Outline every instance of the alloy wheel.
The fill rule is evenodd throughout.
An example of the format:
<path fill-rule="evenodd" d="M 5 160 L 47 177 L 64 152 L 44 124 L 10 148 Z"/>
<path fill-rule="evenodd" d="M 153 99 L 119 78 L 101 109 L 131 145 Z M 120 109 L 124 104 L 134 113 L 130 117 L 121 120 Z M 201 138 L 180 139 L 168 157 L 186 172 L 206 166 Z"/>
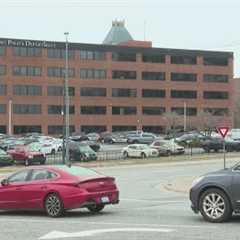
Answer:
<path fill-rule="evenodd" d="M 222 196 L 217 193 L 211 193 L 207 195 L 206 195 L 204 199 L 203 200 L 203 209 L 205 213 L 209 218 L 214 219 L 218 219 L 222 217 L 224 215 L 225 211 L 225 201 Z"/>
<path fill-rule="evenodd" d="M 45 201 L 45 208 L 48 215 L 52 217 L 57 217 L 62 215 L 63 211 L 63 206 L 61 200 L 58 196 L 57 194 L 51 194 L 49 195 L 48 195 Z"/>

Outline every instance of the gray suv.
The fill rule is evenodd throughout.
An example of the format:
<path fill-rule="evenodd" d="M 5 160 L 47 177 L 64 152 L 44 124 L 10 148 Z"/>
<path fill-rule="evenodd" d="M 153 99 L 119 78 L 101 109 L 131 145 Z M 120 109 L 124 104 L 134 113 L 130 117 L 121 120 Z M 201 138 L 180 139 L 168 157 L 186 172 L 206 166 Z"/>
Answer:
<path fill-rule="evenodd" d="M 150 133 L 141 133 L 139 134 L 129 134 L 127 137 L 127 143 L 132 144 L 140 144 L 138 143 L 145 144 L 149 144 L 153 142 L 157 138 L 154 134 Z"/>
<path fill-rule="evenodd" d="M 227 221 L 231 217 L 233 213 L 240 213 L 240 162 L 238 164 L 228 169 L 221 170 L 201 176 L 194 181 L 190 190 L 190 199 L 192 204 L 191 206 L 192 210 L 196 213 L 200 212 L 205 220 L 217 223 Z"/>

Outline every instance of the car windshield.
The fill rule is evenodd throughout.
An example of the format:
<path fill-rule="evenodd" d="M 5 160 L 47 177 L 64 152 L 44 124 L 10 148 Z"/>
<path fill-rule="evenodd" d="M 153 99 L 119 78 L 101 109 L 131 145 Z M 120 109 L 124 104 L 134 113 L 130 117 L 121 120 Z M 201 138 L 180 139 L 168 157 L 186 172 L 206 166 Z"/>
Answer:
<path fill-rule="evenodd" d="M 27 151 L 39 151 L 40 149 L 40 145 L 37 143 L 33 143 L 35 144 L 31 144 L 26 147 Z"/>
<path fill-rule="evenodd" d="M 101 175 L 95 171 L 91 169 L 80 167 L 76 167 L 74 166 L 70 167 L 63 165 L 59 166 L 57 166 L 58 169 L 59 167 L 59 169 L 64 171 L 72 175 L 77 176 L 94 176 Z"/>

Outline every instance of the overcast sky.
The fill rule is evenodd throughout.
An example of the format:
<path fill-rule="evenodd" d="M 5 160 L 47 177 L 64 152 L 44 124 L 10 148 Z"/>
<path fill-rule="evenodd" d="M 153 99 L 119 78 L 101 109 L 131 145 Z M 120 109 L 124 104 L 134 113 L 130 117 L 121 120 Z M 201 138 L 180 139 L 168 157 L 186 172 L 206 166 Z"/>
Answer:
<path fill-rule="evenodd" d="M 0 22 L 0 37 L 30 39 L 56 41 L 64 41 L 64 31 L 70 32 L 69 40 L 73 42 L 92 43 L 101 43 L 110 29 L 112 20 L 116 19 L 121 20 L 125 20 L 126 27 L 135 40 L 144 40 L 144 24 L 146 27 L 146 40 L 153 41 L 153 47 L 193 49 L 228 51 L 233 51 L 235 58 L 235 67 L 234 72 L 235 76 L 240 76 L 240 33 L 239 29 L 240 17 L 240 0 L 0 0 L 1 21 Z"/>

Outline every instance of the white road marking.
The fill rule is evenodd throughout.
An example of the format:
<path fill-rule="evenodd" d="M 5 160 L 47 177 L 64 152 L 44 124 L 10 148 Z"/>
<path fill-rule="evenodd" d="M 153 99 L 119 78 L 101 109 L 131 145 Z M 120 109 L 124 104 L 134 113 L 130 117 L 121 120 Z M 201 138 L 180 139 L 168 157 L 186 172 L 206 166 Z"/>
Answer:
<path fill-rule="evenodd" d="M 168 204 L 174 203 L 172 204 L 180 203 L 184 203 L 187 201 L 169 201 L 159 200 L 155 200 L 139 199 L 135 199 L 125 198 L 121 198 L 120 201 L 124 201 L 135 202 L 140 202 L 153 203 L 166 204 L 170 203 Z"/>
<path fill-rule="evenodd" d="M 39 238 L 39 240 L 52 239 L 68 238 L 81 237 L 88 237 L 93 236 L 99 234 L 109 233 L 120 232 L 154 232 L 169 233 L 174 231 L 176 230 L 164 228 L 160 229 L 162 228 L 112 228 L 110 229 L 102 229 L 90 230 L 72 233 L 65 232 L 59 231 L 53 231 Z"/>
<path fill-rule="evenodd" d="M 18 223 L 22 222 L 27 223 L 47 223 L 62 224 L 66 225 L 66 223 L 69 224 L 80 224 L 81 226 L 90 224 L 95 225 L 102 225 L 111 226 L 109 225 L 121 226 L 146 227 L 150 227 L 150 228 L 154 227 L 173 228 L 190 228 L 194 229 L 197 228 L 202 229 L 200 228 L 209 229 L 215 229 L 218 227 L 216 226 L 211 226 L 203 224 L 201 225 L 181 225 L 161 224 L 157 224 L 143 223 L 137 224 L 139 223 L 134 223 L 128 222 L 130 223 L 122 222 L 103 222 L 85 221 L 77 220 L 75 221 L 69 220 L 69 222 L 67 217 L 63 220 L 54 219 L 50 220 L 48 220 L 48 218 L 39 219 L 27 218 L 12 218 L 10 217 L 4 218 L 0 217 L 0 222 L 14 222 Z"/>

